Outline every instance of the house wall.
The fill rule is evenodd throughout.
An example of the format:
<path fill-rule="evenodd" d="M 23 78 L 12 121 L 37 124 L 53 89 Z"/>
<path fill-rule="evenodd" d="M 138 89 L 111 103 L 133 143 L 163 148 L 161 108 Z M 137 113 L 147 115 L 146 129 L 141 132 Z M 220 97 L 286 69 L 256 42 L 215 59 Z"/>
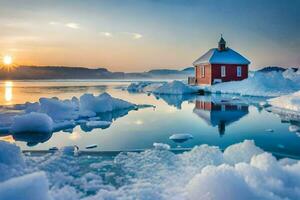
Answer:
<path fill-rule="evenodd" d="M 220 79 L 223 81 L 221 82 L 233 81 L 237 81 L 242 80 L 248 78 L 248 65 L 229 64 L 228 64 L 212 64 L 212 84 L 214 81 L 214 79 Z M 225 77 L 221 77 L 221 66 L 226 66 L 226 75 Z M 237 74 L 237 66 L 241 66 L 242 70 L 242 72 L 241 77 L 238 77 Z"/>
<path fill-rule="evenodd" d="M 201 75 L 201 66 L 204 66 L 202 65 L 197 65 L 196 68 L 195 73 L 196 71 L 195 75 L 196 79 L 196 85 L 200 85 L 201 84 L 206 85 L 210 85 L 211 83 L 211 72 L 212 74 L 211 66 L 210 64 L 206 64 L 204 65 L 205 69 L 205 74 L 203 78 Z"/>

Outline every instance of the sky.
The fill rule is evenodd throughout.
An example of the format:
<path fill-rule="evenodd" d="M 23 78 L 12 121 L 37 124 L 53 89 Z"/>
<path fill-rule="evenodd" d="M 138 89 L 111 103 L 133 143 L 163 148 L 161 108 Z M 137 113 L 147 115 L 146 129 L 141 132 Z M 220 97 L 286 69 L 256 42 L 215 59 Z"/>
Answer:
<path fill-rule="evenodd" d="M 99 67 L 105 67 L 112 71 L 146 71 L 151 69 L 164 68 L 180 69 L 192 65 L 193 61 L 210 49 L 216 47 L 221 33 L 229 46 L 251 60 L 250 68 L 254 69 L 266 66 L 300 66 L 300 0 L 199 0 L 195 1 L 189 0 L 34 0 L 0 0 L 0 56 L 11 55 L 16 65 L 41 65 Z"/>

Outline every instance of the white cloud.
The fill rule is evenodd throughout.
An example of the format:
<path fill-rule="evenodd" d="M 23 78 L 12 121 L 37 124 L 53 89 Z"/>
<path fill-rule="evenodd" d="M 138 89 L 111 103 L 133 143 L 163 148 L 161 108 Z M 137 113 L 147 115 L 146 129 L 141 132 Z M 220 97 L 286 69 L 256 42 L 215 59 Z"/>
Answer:
<path fill-rule="evenodd" d="M 79 24 L 71 22 L 70 23 L 66 23 L 65 26 L 69 28 L 75 29 L 79 29 L 80 28 Z"/>
<path fill-rule="evenodd" d="M 144 36 L 143 35 L 139 33 L 127 32 L 122 32 L 125 34 L 129 35 L 129 36 L 133 38 L 131 39 L 140 39 Z"/>
<path fill-rule="evenodd" d="M 51 21 L 50 20 L 49 25 L 56 25 L 61 24 L 59 22 L 55 21 Z"/>
<path fill-rule="evenodd" d="M 132 33 L 133 39 L 139 39 L 143 37 L 144 36 L 138 33 Z"/>
<path fill-rule="evenodd" d="M 100 32 L 100 34 L 106 37 L 112 37 L 112 34 L 109 32 Z"/>

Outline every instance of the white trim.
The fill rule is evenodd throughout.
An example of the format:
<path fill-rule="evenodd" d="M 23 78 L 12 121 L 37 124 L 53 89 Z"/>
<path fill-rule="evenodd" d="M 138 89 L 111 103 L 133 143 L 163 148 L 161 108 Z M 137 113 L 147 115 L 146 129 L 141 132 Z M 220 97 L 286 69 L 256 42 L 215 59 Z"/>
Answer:
<path fill-rule="evenodd" d="M 241 66 L 237 66 L 237 77 L 241 77 L 242 75 L 242 67 Z"/>
<path fill-rule="evenodd" d="M 221 66 L 221 77 L 226 77 L 226 66 Z"/>
<path fill-rule="evenodd" d="M 201 68 L 201 77 L 205 77 L 205 66 L 201 66 L 200 70 Z"/>

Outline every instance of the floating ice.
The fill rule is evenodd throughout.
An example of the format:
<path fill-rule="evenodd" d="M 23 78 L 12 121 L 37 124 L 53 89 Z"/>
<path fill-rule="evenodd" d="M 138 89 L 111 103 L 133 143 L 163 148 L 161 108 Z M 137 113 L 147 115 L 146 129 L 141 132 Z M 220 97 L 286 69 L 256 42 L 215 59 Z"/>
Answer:
<path fill-rule="evenodd" d="M 300 131 L 300 127 L 295 125 L 290 125 L 289 128 L 290 133 L 291 132 L 295 132 Z"/>
<path fill-rule="evenodd" d="M 161 143 L 153 143 L 154 148 L 158 150 L 169 150 L 170 148 L 171 147 L 167 144 Z"/>
<path fill-rule="evenodd" d="M 254 141 L 250 140 L 245 140 L 244 142 L 238 143 L 230 146 L 226 148 L 223 154 L 224 154 L 224 158 L 226 162 L 226 163 L 233 164 L 244 162 L 249 163 L 251 159 L 254 155 L 257 155 L 263 153 L 263 150 L 256 146 L 255 147 Z"/>
<path fill-rule="evenodd" d="M 10 143 L 4 141 L 0 141 L 0 182 L 8 179 L 15 176 L 20 175 L 21 172 L 25 165 L 24 161 L 23 156 L 19 147 L 14 144 L 10 144 Z M 1 200 L 1 196 L 0 194 L 0 198 Z"/>
<path fill-rule="evenodd" d="M 198 91 L 199 90 L 195 87 L 190 86 L 180 81 L 174 81 L 172 82 L 163 84 L 162 86 L 154 90 L 153 93 L 158 94 L 172 94 L 179 95 L 186 94 L 197 93 Z"/>
<path fill-rule="evenodd" d="M 182 133 L 183 134 L 174 134 L 169 137 L 169 139 L 174 141 L 175 142 L 180 142 L 178 143 L 184 142 L 188 140 L 193 138 L 194 137 L 190 134 L 186 134 Z"/>
<path fill-rule="evenodd" d="M 221 83 L 206 87 L 202 87 L 206 90 L 213 93 L 227 93 L 244 95 L 253 96 L 278 96 L 286 94 L 300 90 L 300 82 L 286 78 L 283 76 L 282 72 L 270 72 L 266 73 L 262 72 L 255 72 L 253 76 L 249 76 L 249 78 L 241 81 L 237 81 L 227 82 Z"/>
<path fill-rule="evenodd" d="M 0 183 L 0 199 L 3 200 L 50 200 L 52 199 L 49 194 L 48 187 L 48 181 L 46 176 L 45 173 L 41 172 L 36 172 L 31 174 L 30 174 L 10 179 L 4 182 Z"/>
<path fill-rule="evenodd" d="M 114 110 L 126 109 L 134 107 L 136 105 L 123 100 L 111 97 L 108 93 L 102 93 L 102 94 L 98 96 L 94 96 L 93 94 L 85 94 L 80 97 L 80 108 L 81 112 L 86 111 L 91 111 L 97 113 L 106 112 L 110 112 Z"/>
<path fill-rule="evenodd" d="M 79 147 L 75 145 L 73 146 L 66 146 L 61 149 L 61 152 L 65 155 L 73 156 L 74 155 L 76 156 L 77 155 L 79 151 Z"/>
<path fill-rule="evenodd" d="M 299 113 L 300 111 L 300 91 L 287 95 L 282 96 L 275 98 L 273 98 L 268 100 L 271 105 L 277 108 L 283 109 L 285 110 Z"/>
<path fill-rule="evenodd" d="M 50 187 L 48 192 L 47 178 L 40 178 L 44 175 L 27 175 L 19 178 L 13 178 L 6 182 L 0 183 L 0 199 L 6 195 L 18 195 L 25 191 L 29 193 L 36 192 L 39 199 L 43 199 L 43 195 L 56 200 L 79 200 L 118 199 L 130 200 L 135 199 L 159 199 L 163 200 L 172 199 L 192 200 L 203 199 L 221 200 L 226 199 L 236 200 L 245 199 L 264 199 L 268 200 L 279 199 L 300 199 L 300 161 L 289 159 L 278 160 L 270 154 L 255 146 L 254 141 L 244 141 L 244 142 L 229 146 L 223 153 L 219 148 L 206 145 L 202 145 L 180 154 L 176 154 L 164 149 L 152 149 L 141 152 L 124 152 L 112 158 L 97 156 L 86 156 L 74 157 L 67 154 L 48 154 L 44 156 L 25 156 L 26 165 L 19 170 L 28 173 L 44 170 L 47 175 Z M 19 196 L 9 196 L 9 199 L 15 199 Z M 73 145 L 70 150 L 74 151 Z M 2 187 L 3 183 L 8 186 Z M 32 176 L 36 178 L 26 178 Z M 9 190 L 6 188 L 14 188 Z"/>
<path fill-rule="evenodd" d="M 76 111 L 78 108 L 78 103 L 77 101 L 73 102 L 72 100 L 66 100 L 62 101 L 58 99 L 54 98 L 40 98 L 39 103 L 40 101 L 40 112 L 45 113 L 50 116 L 53 120 L 67 120 L 76 119 L 78 118 L 78 114 Z"/>
<path fill-rule="evenodd" d="M 51 118 L 46 114 L 42 113 L 37 113 L 33 112 L 31 113 L 22 115 L 14 117 L 12 126 L 11 127 L 11 131 L 13 134 L 20 133 L 27 133 L 25 132 L 34 133 L 43 133 L 47 134 L 52 132 L 53 128 L 53 122 Z"/>

